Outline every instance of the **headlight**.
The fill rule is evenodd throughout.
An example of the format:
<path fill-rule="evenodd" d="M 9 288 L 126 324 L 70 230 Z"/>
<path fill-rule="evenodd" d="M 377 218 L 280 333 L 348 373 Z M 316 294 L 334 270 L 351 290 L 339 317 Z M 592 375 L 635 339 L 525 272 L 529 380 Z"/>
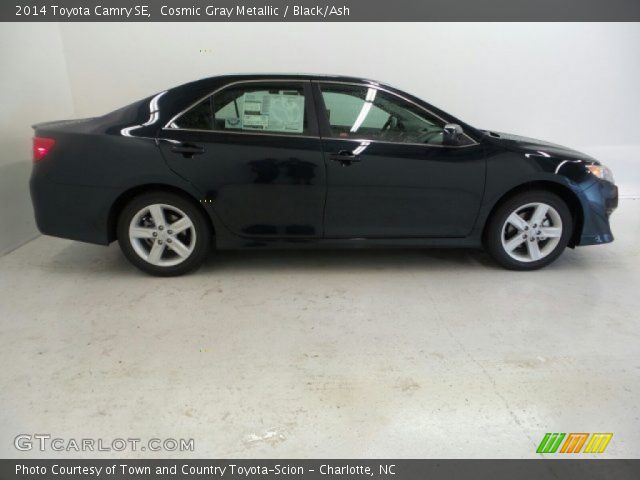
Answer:
<path fill-rule="evenodd" d="M 599 178 L 605 180 L 609 182 L 614 183 L 614 178 L 611 170 L 607 167 L 603 165 L 598 165 L 592 164 L 594 165 L 586 165 L 587 170 L 594 175 Z"/>

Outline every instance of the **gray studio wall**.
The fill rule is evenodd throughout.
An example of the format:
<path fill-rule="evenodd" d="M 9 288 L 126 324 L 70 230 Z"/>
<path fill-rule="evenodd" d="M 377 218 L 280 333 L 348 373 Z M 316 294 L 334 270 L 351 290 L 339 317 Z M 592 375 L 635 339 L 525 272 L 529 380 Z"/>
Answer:
<path fill-rule="evenodd" d="M 0 25 L 0 64 L 2 68 L 0 75 L 0 205 L 0 255 L 13 249 L 38 235 L 34 222 L 28 187 L 28 182 L 31 166 L 31 152 L 32 124 L 42 121 L 73 116 L 72 99 L 60 32 L 57 24 L 39 24 L 5 23 Z"/>

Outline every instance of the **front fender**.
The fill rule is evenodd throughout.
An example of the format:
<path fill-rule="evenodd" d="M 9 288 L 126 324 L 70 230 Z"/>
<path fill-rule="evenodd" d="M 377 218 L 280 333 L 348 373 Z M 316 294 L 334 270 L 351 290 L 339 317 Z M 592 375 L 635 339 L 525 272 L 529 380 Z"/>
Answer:
<path fill-rule="evenodd" d="M 615 192 L 600 184 L 605 183 L 590 175 L 584 166 L 587 162 L 575 159 L 565 160 L 548 156 L 512 151 L 494 151 L 487 154 L 487 176 L 485 193 L 472 234 L 476 243 L 481 244 L 485 225 L 496 208 L 507 198 L 521 191 L 537 188 L 553 191 L 561 195 L 572 207 L 580 209 L 578 227 L 579 231 L 575 232 L 573 242 L 578 245 L 609 242 L 613 240 L 608 221 L 608 215 L 617 203 L 617 188 Z"/>

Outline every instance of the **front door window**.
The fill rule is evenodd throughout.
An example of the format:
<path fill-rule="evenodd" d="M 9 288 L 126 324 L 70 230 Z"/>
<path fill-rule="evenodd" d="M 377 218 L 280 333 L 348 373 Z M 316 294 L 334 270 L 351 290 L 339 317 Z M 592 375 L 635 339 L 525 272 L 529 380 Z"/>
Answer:
<path fill-rule="evenodd" d="M 320 86 L 332 137 L 343 139 L 362 139 L 403 143 L 434 145 L 443 145 L 443 137 L 444 121 L 430 114 L 420 107 L 397 96 L 372 86 L 327 83 Z M 468 139 L 464 137 L 463 146 Z"/>

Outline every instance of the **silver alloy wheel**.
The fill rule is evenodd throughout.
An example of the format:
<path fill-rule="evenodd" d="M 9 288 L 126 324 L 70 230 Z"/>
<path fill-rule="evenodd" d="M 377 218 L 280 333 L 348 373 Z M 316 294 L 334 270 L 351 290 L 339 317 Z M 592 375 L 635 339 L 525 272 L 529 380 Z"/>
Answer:
<path fill-rule="evenodd" d="M 515 209 L 507 218 L 502 228 L 501 237 L 503 247 L 506 253 L 515 260 L 522 262 L 534 262 L 544 258 L 554 251 L 561 239 L 563 230 L 562 219 L 556 209 L 545 203 L 535 202 L 523 205 Z"/>
<path fill-rule="evenodd" d="M 164 267 L 170 267 L 180 264 L 190 256 L 196 246 L 196 233 L 194 225 L 190 218 L 181 210 L 173 206 L 165 204 L 152 204 L 141 209 L 133 217 L 129 226 L 129 240 L 135 252 L 144 260 L 153 265 Z"/>

